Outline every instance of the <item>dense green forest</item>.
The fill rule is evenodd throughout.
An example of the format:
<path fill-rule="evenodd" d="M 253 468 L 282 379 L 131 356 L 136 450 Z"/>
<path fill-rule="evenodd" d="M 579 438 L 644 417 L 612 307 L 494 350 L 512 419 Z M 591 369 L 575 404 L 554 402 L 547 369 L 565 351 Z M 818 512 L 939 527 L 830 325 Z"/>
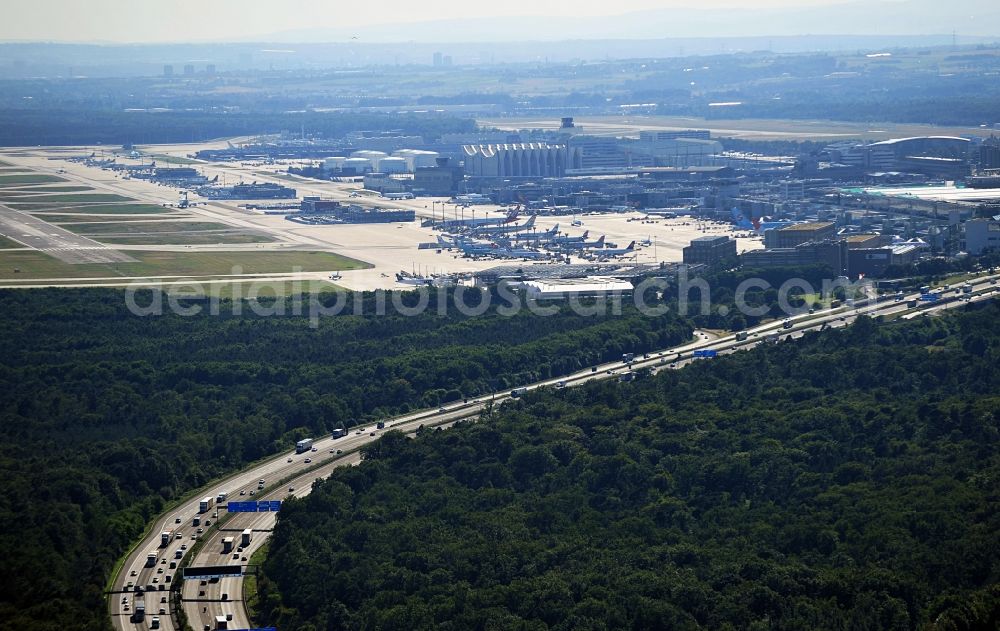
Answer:
<path fill-rule="evenodd" d="M 114 562 L 170 500 L 244 464 L 290 446 L 295 439 L 321 433 L 359 419 L 431 405 L 571 371 L 592 362 L 619 357 L 623 351 L 662 348 L 690 338 L 690 327 L 673 316 L 648 318 L 628 309 L 620 316 L 534 316 L 526 310 L 516 317 L 437 315 L 433 307 L 423 316 L 346 316 L 325 318 L 313 329 L 306 317 L 267 317 L 222 315 L 138 317 L 128 313 L 123 292 L 101 289 L 0 291 L 0 543 L 5 568 L 0 578 L 0 630 L 108 629 L 102 591 Z"/>
<path fill-rule="evenodd" d="M 475 121 L 451 116 L 424 117 L 413 115 L 367 113 L 259 112 L 240 113 L 193 111 L 125 111 L 83 107 L 44 109 L 0 109 L 0 146 L 69 145 L 96 144 L 151 144 L 200 142 L 215 138 L 276 133 L 284 131 L 306 129 L 309 134 L 337 140 L 350 132 L 368 129 L 392 129 L 433 139 L 444 133 L 470 132 L 476 129 Z"/>
<path fill-rule="evenodd" d="M 296 631 L 353 629 L 996 629 L 1000 623 L 1000 485 L 1000 308 L 993 305 L 943 317 L 880 325 L 864 317 L 852 326 L 700 363 L 627 384 L 600 382 L 561 391 L 538 391 L 451 431 L 426 431 L 414 440 L 390 432 L 367 450 L 361 466 L 339 470 L 305 499 L 290 501 L 281 514 L 260 583 L 265 621 Z"/>

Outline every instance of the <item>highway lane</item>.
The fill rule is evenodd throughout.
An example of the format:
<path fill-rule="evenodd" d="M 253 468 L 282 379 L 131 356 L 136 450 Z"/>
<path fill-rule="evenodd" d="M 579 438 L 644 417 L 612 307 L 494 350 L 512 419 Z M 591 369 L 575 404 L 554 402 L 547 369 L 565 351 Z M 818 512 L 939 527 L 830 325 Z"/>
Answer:
<path fill-rule="evenodd" d="M 811 314 L 806 313 L 788 318 L 792 328 L 786 329 L 783 322 L 771 322 L 748 330 L 748 339 L 740 341 L 734 335 L 708 340 L 701 335 L 694 341 L 639 358 L 629 366 L 620 362 L 610 362 L 566 376 L 546 380 L 524 387 L 530 389 L 563 385 L 568 387 L 596 379 L 614 378 L 622 373 L 643 368 L 680 367 L 692 361 L 690 352 L 700 349 L 713 349 L 723 352 L 731 352 L 761 343 L 761 337 L 777 332 L 783 337 L 796 337 L 825 326 L 846 326 L 861 314 L 870 316 L 930 312 L 946 308 L 947 304 L 919 303 L 915 310 L 907 307 L 907 301 L 920 298 L 918 294 L 909 294 L 901 300 L 883 300 L 870 308 L 855 309 L 844 307 Z M 303 462 L 310 455 L 285 453 L 205 489 L 179 507 L 160 517 L 147 537 L 127 559 L 115 583 L 117 589 L 124 590 L 127 581 L 132 580 L 148 585 L 156 570 L 142 567 L 149 549 L 157 549 L 160 531 L 180 517 L 186 530 L 190 530 L 190 519 L 197 510 L 200 496 L 215 496 L 222 491 L 239 493 L 240 489 L 255 490 L 259 478 L 266 478 L 269 484 L 312 466 Z M 489 402 L 499 403 L 511 397 L 509 391 L 471 399 L 467 402 L 436 410 L 417 411 L 388 421 L 387 428 L 411 432 L 421 425 L 451 424 L 460 419 L 477 416 Z M 227 613 L 230 606 L 220 603 L 223 586 L 230 591 L 234 621 L 247 622 L 242 600 L 242 588 L 234 587 L 234 578 L 224 583 L 210 585 L 216 602 L 203 604 L 204 612 L 196 605 L 184 604 L 191 621 L 211 625 L 211 616 Z M 318 459 L 330 460 L 330 448 L 348 451 L 377 439 L 382 432 L 367 426 L 364 431 L 336 440 L 328 438 L 316 442 Z M 322 468 L 299 476 L 291 485 L 296 487 L 295 496 L 304 496 L 311 488 L 310 480 L 328 475 L 333 467 L 355 461 L 343 458 L 323 464 Z M 265 513 L 254 517 L 234 516 L 225 522 L 226 529 L 243 530 L 247 518 L 252 527 L 265 529 L 276 516 Z M 989 283 L 998 277 L 985 275 L 973 281 L 976 293 L 972 299 L 976 301 L 996 297 L 997 288 Z M 109 607 L 117 629 L 147 628 L 143 625 L 132 625 L 123 615 L 116 595 L 110 599 Z M 206 557 L 199 556 L 197 565 L 208 564 L 214 545 L 221 549 L 221 535 L 214 525 L 207 535 Z M 250 553 L 267 537 L 255 536 L 253 546 L 246 551 Z M 165 551 L 169 556 L 181 543 L 176 539 Z M 173 628 L 170 618 L 161 618 L 161 628 Z M 190 589 L 185 585 L 184 598 L 190 598 Z M 283 492 L 281 488 L 272 491 L 279 498 Z M 159 609 L 158 601 L 155 607 L 148 607 L 148 612 Z M 132 569 L 137 571 L 137 577 L 129 576 Z M 210 590 L 206 590 L 206 598 L 211 601 Z M 153 593 L 154 600 L 159 601 L 159 593 Z"/>
<path fill-rule="evenodd" d="M 679 368 L 697 360 L 687 354 L 700 348 L 714 348 L 722 354 L 743 350 L 761 343 L 759 336 L 780 331 L 783 339 L 797 339 L 809 332 L 824 327 L 841 327 L 850 325 L 859 315 L 889 315 L 908 311 L 907 301 L 918 298 L 920 294 L 911 294 L 900 299 L 890 298 L 883 299 L 871 307 L 853 308 L 840 308 L 812 314 L 805 313 L 786 319 L 791 326 L 785 329 L 785 321 L 769 323 L 748 330 L 748 339 L 740 341 L 733 335 L 720 338 L 714 338 L 696 331 L 696 341 L 663 352 L 647 354 L 648 358 L 635 361 L 632 365 L 614 362 L 560 378 L 547 380 L 529 387 L 530 389 L 562 384 L 569 387 L 595 379 L 614 377 L 632 370 L 648 367 L 658 369 Z M 237 594 L 237 600 L 231 605 L 223 605 L 219 599 L 220 607 L 214 609 L 210 606 L 205 609 L 194 629 L 213 628 L 214 616 L 231 612 L 222 609 L 234 608 L 233 619 L 237 628 L 244 628 L 250 624 L 242 598 L 242 591 L 236 591 L 241 579 L 225 579 L 225 584 L 217 589 L 216 598 L 226 589 L 231 599 Z M 482 397 L 471 401 L 459 410 L 468 415 L 478 414 L 488 398 Z M 988 279 L 975 280 L 973 285 L 980 289 L 987 287 Z M 927 303 L 918 303 L 918 312 L 937 308 Z M 306 483 L 317 477 L 325 477 L 326 470 L 309 475 Z M 509 398 L 509 393 L 498 396 L 497 401 Z M 984 292 L 980 299 L 987 297 Z M 303 491 L 299 489 L 296 495 Z"/>

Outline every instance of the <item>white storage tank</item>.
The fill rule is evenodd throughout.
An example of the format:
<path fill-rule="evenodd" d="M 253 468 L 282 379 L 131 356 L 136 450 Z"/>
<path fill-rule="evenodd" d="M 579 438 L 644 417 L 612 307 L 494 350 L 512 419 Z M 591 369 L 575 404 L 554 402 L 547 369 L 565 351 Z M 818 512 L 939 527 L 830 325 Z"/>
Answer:
<path fill-rule="evenodd" d="M 387 157 L 380 160 L 379 165 L 379 170 L 383 173 L 403 173 L 407 171 L 407 160 L 401 157 Z"/>
<path fill-rule="evenodd" d="M 329 157 L 324 159 L 324 170 L 340 170 L 343 166 L 347 158 L 345 157 L 336 156 L 334 157 Z"/>
<path fill-rule="evenodd" d="M 345 160 L 343 164 L 343 169 L 353 169 L 355 173 L 363 173 L 374 170 L 373 169 L 372 161 L 367 158 L 357 157 L 353 157 Z"/>
<path fill-rule="evenodd" d="M 368 150 L 360 150 L 358 151 L 352 152 L 352 158 L 361 158 L 368 159 L 371 164 L 371 168 L 376 171 L 380 170 L 380 161 L 389 156 L 385 152 Z"/>
<path fill-rule="evenodd" d="M 407 161 L 407 171 L 412 172 L 420 167 L 431 167 L 436 166 L 436 160 L 439 156 L 438 152 L 410 149 L 402 149 L 393 153 L 393 156 L 403 158 Z"/>

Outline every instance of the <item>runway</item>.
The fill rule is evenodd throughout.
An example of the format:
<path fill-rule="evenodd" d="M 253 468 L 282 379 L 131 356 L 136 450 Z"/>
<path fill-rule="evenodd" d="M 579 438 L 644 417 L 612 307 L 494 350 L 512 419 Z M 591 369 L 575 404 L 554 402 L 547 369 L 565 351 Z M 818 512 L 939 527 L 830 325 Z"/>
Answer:
<path fill-rule="evenodd" d="M 60 260 L 68 264 L 107 263 L 120 263 L 137 262 L 134 258 L 88 238 L 79 235 L 25 213 L 0 205 L 0 234 Z"/>

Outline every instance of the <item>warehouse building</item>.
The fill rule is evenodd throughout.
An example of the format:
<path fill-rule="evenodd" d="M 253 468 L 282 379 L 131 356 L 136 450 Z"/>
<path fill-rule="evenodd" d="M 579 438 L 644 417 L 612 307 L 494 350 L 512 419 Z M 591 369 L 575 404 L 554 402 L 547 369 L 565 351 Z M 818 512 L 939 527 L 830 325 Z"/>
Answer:
<path fill-rule="evenodd" d="M 825 241 L 799 244 L 794 247 L 772 248 L 745 252 L 740 258 L 746 268 L 759 268 L 801 266 L 823 264 L 829 267 L 838 274 L 846 272 L 846 242 Z"/>
<path fill-rule="evenodd" d="M 554 300 L 567 299 L 571 297 L 602 297 L 631 295 L 634 288 L 628 281 L 613 278 L 597 277 L 587 277 L 572 279 L 554 279 L 526 281 L 521 285 L 525 288 L 527 297 L 534 300 Z"/>
<path fill-rule="evenodd" d="M 1000 221 L 993 219 L 974 219 L 965 222 L 966 242 L 966 251 L 972 255 L 979 255 L 989 250 L 1000 251 Z"/>
<path fill-rule="evenodd" d="M 540 142 L 489 145 L 464 145 L 463 150 L 466 171 L 469 175 L 484 177 L 563 177 L 567 168 L 578 168 L 580 161 L 580 149 L 569 150 L 565 145 L 552 145 Z"/>
<path fill-rule="evenodd" d="M 703 236 L 692 240 L 689 246 L 683 248 L 683 263 L 688 264 L 703 264 L 710 265 L 725 260 L 736 260 L 737 256 L 736 241 L 726 236 Z"/>
<path fill-rule="evenodd" d="M 836 224 L 832 222 L 813 222 L 796 224 L 773 230 L 764 231 L 764 244 L 766 248 L 793 248 L 801 244 L 830 239 L 836 237 Z"/>

